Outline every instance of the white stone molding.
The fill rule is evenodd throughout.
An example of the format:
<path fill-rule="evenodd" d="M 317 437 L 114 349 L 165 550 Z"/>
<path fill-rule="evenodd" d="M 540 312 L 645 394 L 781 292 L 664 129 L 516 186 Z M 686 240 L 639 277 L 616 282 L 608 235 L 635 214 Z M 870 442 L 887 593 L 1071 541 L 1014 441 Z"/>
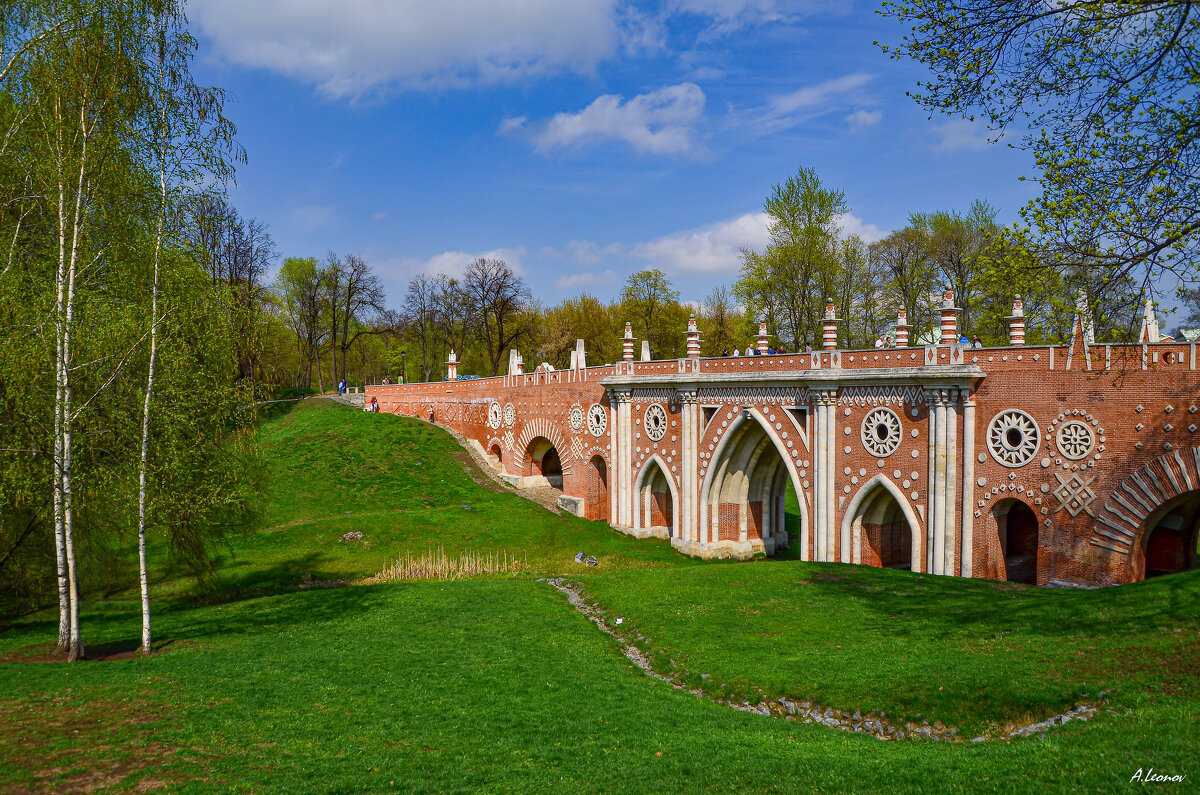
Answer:
<path fill-rule="evenodd" d="M 499 429 L 502 422 L 502 410 L 499 402 L 493 401 L 489 404 L 488 413 L 488 418 L 487 423 L 490 428 L 495 429 Z"/>
<path fill-rule="evenodd" d="M 569 424 L 572 431 L 578 433 L 582 430 L 584 422 L 584 413 L 581 405 L 577 403 L 571 406 L 569 410 Z"/>
<path fill-rule="evenodd" d="M 840 405 L 869 406 L 883 406 L 892 405 L 901 406 L 906 402 L 911 405 L 925 404 L 925 391 L 920 386 L 910 385 L 882 385 L 868 386 L 849 386 L 842 388 L 839 400 Z"/>
<path fill-rule="evenodd" d="M 903 438 L 903 426 L 897 414 L 889 408 L 880 407 L 872 410 L 864 418 L 860 427 L 860 437 L 863 445 L 870 454 L 877 458 L 886 458 L 895 453 Z"/>
<path fill-rule="evenodd" d="M 587 423 L 588 429 L 592 436 L 598 438 L 604 435 L 608 425 L 608 412 L 600 403 L 594 403 L 589 407 L 587 415 Z"/>
<path fill-rule="evenodd" d="M 661 440 L 666 433 L 668 426 L 668 420 L 666 411 L 660 403 L 652 403 L 644 412 L 642 426 L 648 438 L 656 442 Z"/>
<path fill-rule="evenodd" d="M 701 387 L 698 391 L 699 400 L 705 404 L 730 404 L 743 405 L 747 403 L 758 405 L 804 405 L 809 402 L 808 389 L 803 387 L 791 387 L 751 386 L 747 388 L 729 387 Z"/>
<path fill-rule="evenodd" d="M 511 428 L 515 422 L 515 407 L 511 402 L 507 402 L 504 408 L 504 422 L 505 426 Z"/>
<path fill-rule="evenodd" d="M 988 449 L 994 459 L 1005 467 L 1016 468 L 1026 465 L 1034 459 L 1040 446 L 1040 434 L 1037 424 L 1029 414 L 1018 409 L 1007 409 L 996 414 L 989 424 L 987 435 Z"/>
<path fill-rule="evenodd" d="M 1095 436 L 1090 427 L 1080 420 L 1069 420 L 1058 427 L 1055 437 L 1056 446 L 1063 457 L 1073 461 L 1078 461 L 1088 457 L 1094 447 Z"/>
<path fill-rule="evenodd" d="M 856 531 L 856 527 L 861 528 L 861 517 L 856 516 L 864 503 L 878 489 L 886 490 L 896 500 L 902 513 L 909 525 L 911 546 L 910 550 L 911 560 L 916 561 L 920 555 L 921 524 L 908 498 L 889 477 L 880 473 L 861 485 L 847 506 L 843 515 L 840 535 L 851 537 L 855 544 L 853 555 L 855 562 L 861 562 L 861 547 L 862 537 L 860 531 Z"/>

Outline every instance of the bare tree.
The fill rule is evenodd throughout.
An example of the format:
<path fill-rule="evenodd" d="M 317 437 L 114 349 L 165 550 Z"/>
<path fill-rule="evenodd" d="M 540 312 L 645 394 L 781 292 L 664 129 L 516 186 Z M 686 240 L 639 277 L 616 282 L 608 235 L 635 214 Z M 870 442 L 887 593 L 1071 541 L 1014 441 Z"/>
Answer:
<path fill-rule="evenodd" d="M 238 377 L 243 380 L 254 378 L 260 345 L 259 318 L 263 302 L 263 278 L 278 255 L 274 242 L 265 225 L 256 219 L 245 219 L 223 197 L 206 194 L 195 197 L 190 206 L 192 221 L 187 240 L 214 284 L 223 288 L 227 295 L 230 317 L 237 332 Z"/>
<path fill-rule="evenodd" d="M 403 307 L 404 316 L 409 326 L 416 334 L 421 350 L 421 381 L 429 381 L 432 373 L 431 350 L 437 330 L 437 303 L 438 281 L 423 272 L 410 280 L 404 300 Z"/>
<path fill-rule="evenodd" d="M 463 279 L 463 290 L 470 300 L 477 337 L 484 345 L 493 376 L 498 374 L 503 351 L 516 343 L 529 332 L 526 325 L 515 322 L 532 297 L 528 287 L 502 259 L 478 258 L 468 266 Z"/>
<path fill-rule="evenodd" d="M 335 308 L 335 317 L 340 323 L 340 340 L 338 344 L 341 352 L 342 378 L 346 379 L 346 366 L 347 352 L 359 337 L 365 334 L 379 333 L 381 324 L 370 325 L 364 314 L 368 311 L 378 314 L 384 312 L 385 293 L 379 277 L 373 273 L 369 264 L 359 255 L 347 255 L 340 266 L 342 276 L 339 295 Z"/>

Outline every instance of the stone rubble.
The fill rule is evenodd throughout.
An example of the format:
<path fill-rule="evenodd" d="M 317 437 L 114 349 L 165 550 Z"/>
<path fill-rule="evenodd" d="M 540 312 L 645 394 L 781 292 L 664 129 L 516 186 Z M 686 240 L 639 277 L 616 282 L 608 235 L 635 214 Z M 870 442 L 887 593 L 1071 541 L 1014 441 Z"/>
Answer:
<path fill-rule="evenodd" d="M 764 700 L 752 705 L 748 700 L 733 701 L 709 694 L 698 688 L 689 688 L 674 676 L 664 676 L 653 669 L 651 659 L 641 649 L 609 627 L 605 613 L 598 606 L 588 603 L 583 597 L 577 584 L 561 577 L 539 579 L 565 594 L 572 606 L 591 620 L 603 632 L 618 641 L 626 657 L 646 674 L 675 688 L 739 711 L 823 725 L 833 729 L 869 734 L 883 741 L 890 741 L 917 738 L 934 741 L 961 741 L 957 728 L 947 726 L 939 720 L 917 724 L 906 722 L 902 729 L 888 721 L 885 712 L 863 714 L 860 709 L 850 712 L 820 705 L 808 700 L 799 702 L 783 696 L 773 701 Z M 1006 739 L 1042 733 L 1071 721 L 1086 721 L 1096 716 L 1100 709 L 1099 704 L 1082 704 L 1038 723 L 1016 729 L 999 738 L 975 737 L 970 742 L 982 742 L 992 739 Z M 709 680 L 712 674 L 700 674 L 700 679 Z M 1104 691 L 1099 695 L 1102 702 L 1109 691 Z M 639 633 L 636 639 L 644 641 L 644 636 Z M 674 660 L 669 661 L 673 669 L 677 667 Z"/>

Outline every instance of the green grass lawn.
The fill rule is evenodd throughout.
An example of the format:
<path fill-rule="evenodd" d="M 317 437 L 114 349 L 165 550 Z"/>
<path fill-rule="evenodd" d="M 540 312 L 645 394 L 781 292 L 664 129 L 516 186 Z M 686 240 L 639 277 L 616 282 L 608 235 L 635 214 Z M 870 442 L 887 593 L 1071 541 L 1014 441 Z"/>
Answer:
<path fill-rule="evenodd" d="M 599 524 L 557 515 L 472 478 L 446 434 L 421 422 L 358 412 L 314 400 L 263 423 L 262 440 L 271 488 L 265 529 L 234 538 L 222 554 L 223 604 L 194 605 L 184 578 L 161 576 L 155 583 L 155 628 L 162 652 L 151 657 L 74 664 L 0 663 L 0 791 L 84 789 L 228 791 L 774 791 L 1099 791 L 1122 789 L 1139 767 L 1194 776 L 1200 722 L 1200 579 L 1196 572 L 1096 593 L 1048 591 L 856 567 L 784 561 L 703 564 L 677 556 L 664 541 L 633 541 Z M 793 696 L 995 733 L 1008 724 L 1042 717 L 1111 687 L 1107 709 L 1093 722 L 1067 724 L 1042 737 L 983 743 L 894 742 L 741 712 L 673 689 L 633 668 L 611 641 L 535 575 L 567 572 L 680 678 L 722 695 Z M 356 580 L 375 573 L 401 552 L 436 548 L 528 553 L 529 573 L 463 581 L 297 589 L 303 578 Z M 128 646 L 140 633 L 136 604 L 112 602 L 84 614 L 85 641 L 94 649 Z M 0 656 L 25 654 L 54 639 L 54 615 L 22 620 L 0 636 Z M 581 549 L 600 557 L 601 566 L 584 571 L 570 560 Z M 337 542 L 348 530 L 363 530 L 370 544 Z"/>

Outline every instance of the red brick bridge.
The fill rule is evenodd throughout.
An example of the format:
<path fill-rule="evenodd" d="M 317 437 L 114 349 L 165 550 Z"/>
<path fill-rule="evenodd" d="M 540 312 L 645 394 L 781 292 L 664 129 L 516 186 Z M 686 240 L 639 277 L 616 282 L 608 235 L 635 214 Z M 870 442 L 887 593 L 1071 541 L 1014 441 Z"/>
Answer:
<path fill-rule="evenodd" d="M 746 558 L 798 544 L 800 558 L 1058 586 L 1108 586 L 1195 567 L 1200 506 L 1200 385 L 1196 343 L 1149 342 L 1121 345 L 1093 344 L 1081 318 L 1069 345 L 1026 346 L 1019 301 L 1014 304 L 1009 347 L 980 349 L 958 344 L 951 296 L 943 309 L 942 344 L 909 348 L 902 312 L 895 347 L 838 351 L 832 306 L 826 312 L 825 349 L 801 354 L 700 358 L 696 322 L 690 322 L 687 359 L 633 362 L 631 331 L 626 331 L 625 361 L 588 368 L 581 340 L 569 369 L 523 372 L 521 357 L 512 351 L 509 375 L 485 379 L 368 387 L 382 411 L 430 419 L 461 432 L 517 487 L 547 482 L 562 489 L 560 506 L 639 537 L 663 536 L 685 555 Z M 791 489 L 800 521 L 788 530 L 784 510 Z M 768 345 L 763 324 L 758 347 Z"/>

